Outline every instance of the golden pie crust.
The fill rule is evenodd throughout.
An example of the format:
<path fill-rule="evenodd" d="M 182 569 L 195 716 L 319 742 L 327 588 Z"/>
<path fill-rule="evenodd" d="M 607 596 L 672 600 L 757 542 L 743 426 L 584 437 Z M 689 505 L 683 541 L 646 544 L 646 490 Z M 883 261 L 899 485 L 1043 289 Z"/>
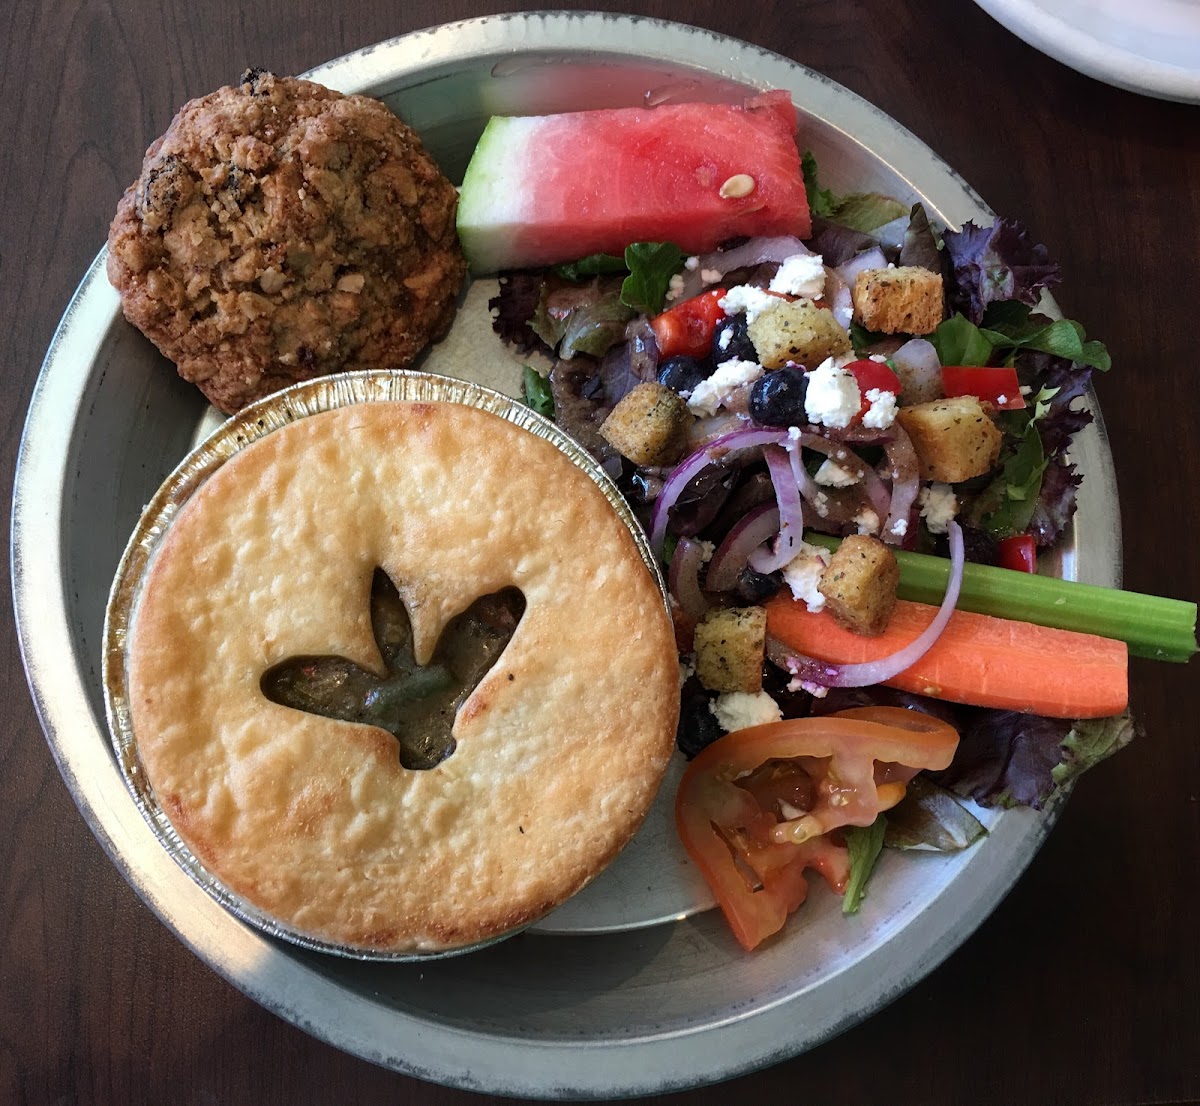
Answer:
<path fill-rule="evenodd" d="M 593 481 L 552 444 L 492 414 L 455 403 L 364 403 L 307 417 L 263 437 L 224 463 L 176 516 L 156 555 L 136 606 L 127 657 L 131 719 L 142 764 L 164 813 L 192 851 L 228 888 L 297 931 L 340 945 L 380 951 L 434 951 L 472 945 L 539 918 L 595 877 L 633 835 L 651 804 L 672 749 L 678 709 L 678 669 L 670 618 L 628 530 Z M 383 675 L 369 617 L 370 582 L 377 565 L 395 582 L 411 616 L 417 660 L 426 664 L 446 623 L 478 597 L 514 584 L 526 596 L 526 611 L 503 655 L 464 703 L 454 723 L 455 752 L 433 770 L 404 769 L 393 736 L 375 727 L 332 720 L 269 702 L 259 688 L 264 671 L 294 656 L 335 654 Z"/>

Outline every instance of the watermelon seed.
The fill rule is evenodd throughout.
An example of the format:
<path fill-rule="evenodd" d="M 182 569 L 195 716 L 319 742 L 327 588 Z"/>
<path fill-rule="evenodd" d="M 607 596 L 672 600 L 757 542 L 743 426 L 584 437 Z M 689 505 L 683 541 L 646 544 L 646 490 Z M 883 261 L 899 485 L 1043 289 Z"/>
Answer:
<path fill-rule="evenodd" d="M 722 185 L 719 191 L 720 198 L 742 198 L 751 194 L 757 185 L 753 177 L 747 174 L 737 174 L 727 179 Z"/>

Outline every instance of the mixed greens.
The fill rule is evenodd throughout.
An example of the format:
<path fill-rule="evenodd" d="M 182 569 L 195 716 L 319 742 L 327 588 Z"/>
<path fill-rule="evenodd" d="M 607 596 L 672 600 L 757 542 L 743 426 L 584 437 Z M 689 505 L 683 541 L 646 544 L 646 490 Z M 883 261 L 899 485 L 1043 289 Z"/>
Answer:
<path fill-rule="evenodd" d="M 1062 582 L 1033 574 L 1036 552 L 1060 541 L 1075 511 L 1080 476 L 1068 453 L 1072 436 L 1093 419 L 1083 400 L 1093 372 L 1110 369 L 1109 352 L 1077 323 L 1042 313 L 1042 292 L 1060 280 L 1059 268 L 1020 224 L 1001 218 L 990 227 L 939 228 L 922 208 L 873 193 L 836 194 L 820 187 L 816 161 L 807 153 L 801 162 L 814 225 L 811 239 L 750 239 L 692 259 L 668 243 L 635 243 L 621 256 L 597 255 L 542 271 L 506 274 L 493 304 L 495 331 L 521 351 L 549 359 L 548 373 L 525 368 L 525 400 L 560 423 L 603 463 L 644 523 L 669 572 L 684 674 L 679 746 L 689 758 L 766 729 L 764 723 L 863 717 L 885 743 L 904 732 L 906 711 L 933 718 L 959 737 L 952 760 L 940 767 L 908 771 L 871 821 L 844 823 L 816 851 L 780 853 L 784 838 L 811 817 L 817 774 L 779 766 L 765 783 L 756 769 L 746 786 L 773 816 L 729 815 L 741 795 L 709 796 L 728 849 L 759 874 L 758 900 L 718 896 L 747 947 L 772 930 L 747 919 L 769 897 L 784 916 L 804 898 L 803 868 L 815 867 L 844 890 L 844 911 L 855 912 L 881 848 L 961 849 L 985 833 L 982 824 L 958 798 L 989 806 L 1044 806 L 1063 785 L 1131 740 L 1136 728 L 1118 695 L 1116 713 L 1101 718 L 1043 717 L 1031 706 L 1008 710 L 1009 700 L 920 694 L 893 677 L 936 640 L 954 609 L 1125 642 L 1133 654 L 1184 662 L 1195 650 L 1195 605 Z M 892 559 L 899 600 L 943 605 L 931 630 L 887 658 L 848 661 L 804 656 L 796 638 L 780 641 L 782 614 L 822 608 L 830 553 L 866 534 Z M 996 446 L 983 467 L 940 469 L 912 412 L 959 396 Z M 864 278 L 890 296 L 902 277 L 908 290 L 937 280 L 939 321 L 910 329 L 864 307 Z M 767 634 L 757 691 L 731 690 L 704 654 L 706 628 L 719 621 L 727 668 L 741 664 L 729 645 Z M 780 334 L 757 320 L 780 313 L 779 302 L 793 303 L 786 325 L 818 333 L 792 360 L 772 352 Z M 847 397 L 840 408 L 814 396 L 830 382 Z M 829 356 L 815 354 L 828 319 L 836 319 Z"/>

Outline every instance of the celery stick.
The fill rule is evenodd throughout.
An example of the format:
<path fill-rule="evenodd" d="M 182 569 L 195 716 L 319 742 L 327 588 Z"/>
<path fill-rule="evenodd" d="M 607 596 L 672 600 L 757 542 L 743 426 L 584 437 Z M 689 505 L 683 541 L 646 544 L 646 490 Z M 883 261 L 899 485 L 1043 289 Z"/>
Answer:
<path fill-rule="evenodd" d="M 1132 656 L 1185 663 L 1197 650 L 1195 635 L 1197 604 L 1062 580 L 983 565 L 967 563 L 958 608 L 969 611 L 1126 641 Z M 939 557 L 896 550 L 900 574 L 898 593 L 902 599 L 933 604 L 940 604 L 949 574 L 949 561 Z M 835 550 L 841 539 L 811 532 L 804 536 L 811 543 Z"/>

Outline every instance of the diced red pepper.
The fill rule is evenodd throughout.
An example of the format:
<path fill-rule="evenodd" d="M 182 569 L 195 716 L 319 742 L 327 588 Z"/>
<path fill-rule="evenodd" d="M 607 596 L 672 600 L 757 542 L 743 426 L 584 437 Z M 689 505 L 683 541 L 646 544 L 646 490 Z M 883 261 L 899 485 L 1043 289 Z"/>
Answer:
<path fill-rule="evenodd" d="M 1018 410 L 1026 407 L 1015 368 L 1009 367 L 997 367 L 945 366 L 941 371 L 945 397 L 974 396 L 1003 410 Z"/>
<path fill-rule="evenodd" d="M 657 341 L 661 360 L 678 355 L 701 359 L 710 354 L 715 326 L 726 314 L 718 302 L 726 293 L 724 287 L 708 291 L 674 306 L 649 321 Z"/>
<path fill-rule="evenodd" d="M 872 390 L 892 393 L 898 396 L 901 389 L 900 381 L 894 372 L 886 363 L 868 359 L 850 362 L 845 369 L 854 376 L 859 387 L 861 398 L 860 410 L 854 421 L 860 422 L 870 409 L 872 405 L 866 394 Z"/>
<path fill-rule="evenodd" d="M 1029 534 L 1023 534 L 999 540 L 1000 566 L 1007 569 L 1029 573 L 1037 573 L 1036 557 L 1036 545 L 1033 536 Z"/>

